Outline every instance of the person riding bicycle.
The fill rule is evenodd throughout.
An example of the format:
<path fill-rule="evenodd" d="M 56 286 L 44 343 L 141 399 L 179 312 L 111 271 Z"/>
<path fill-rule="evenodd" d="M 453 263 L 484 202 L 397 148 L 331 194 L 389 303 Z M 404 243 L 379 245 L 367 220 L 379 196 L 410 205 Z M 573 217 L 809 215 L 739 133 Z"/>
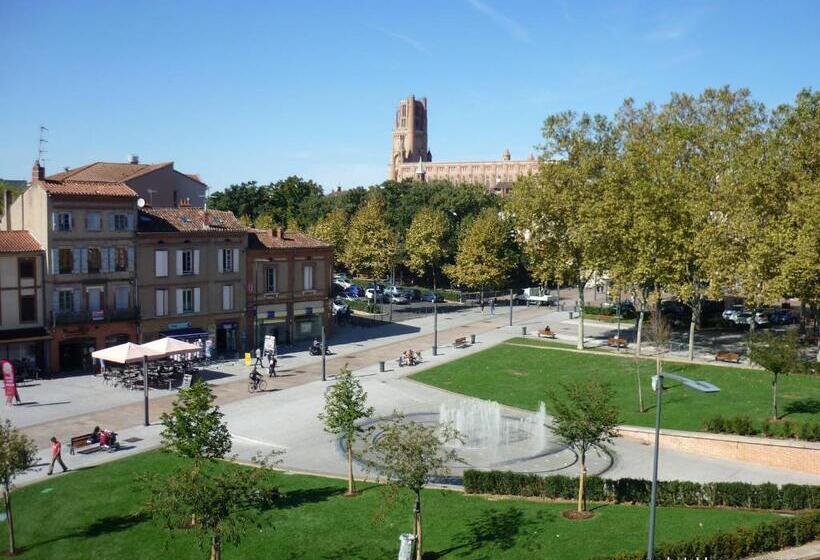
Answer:
<path fill-rule="evenodd" d="M 260 381 L 262 380 L 262 376 L 259 373 L 255 366 L 250 373 L 249 377 L 253 385 L 253 389 L 257 391 Z"/>

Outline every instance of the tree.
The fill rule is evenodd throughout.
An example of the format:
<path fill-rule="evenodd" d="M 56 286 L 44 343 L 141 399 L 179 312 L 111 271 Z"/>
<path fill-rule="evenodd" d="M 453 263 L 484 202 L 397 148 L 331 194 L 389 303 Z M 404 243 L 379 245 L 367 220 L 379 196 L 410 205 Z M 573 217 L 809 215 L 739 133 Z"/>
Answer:
<path fill-rule="evenodd" d="M 407 256 L 406 263 L 409 269 L 422 276 L 429 269 L 431 270 L 433 291 L 436 289 L 436 268 L 441 265 L 446 255 L 445 241 L 448 230 L 447 220 L 444 214 L 440 211 L 425 207 L 415 215 L 406 234 L 405 245 Z"/>
<path fill-rule="evenodd" d="M 769 332 L 759 332 L 751 334 L 749 342 L 750 360 L 759 365 L 772 374 L 772 420 L 779 420 L 777 392 L 778 380 L 780 375 L 800 371 L 801 363 L 797 337 L 793 332 L 782 335 Z"/>
<path fill-rule="evenodd" d="M 612 403 L 613 395 L 612 387 L 595 378 L 561 384 L 564 395 L 552 392 L 549 396 L 552 404 L 553 426 L 553 433 L 579 455 L 580 473 L 577 512 L 586 511 L 585 483 L 586 475 L 586 455 L 593 448 L 602 448 L 616 436 L 619 419 L 618 408 Z"/>
<path fill-rule="evenodd" d="M 362 420 L 372 417 L 375 409 L 371 406 L 367 406 L 367 395 L 358 379 L 354 377 L 350 369 L 346 366 L 341 369 L 336 381 L 326 392 L 324 411 L 318 416 L 324 425 L 325 431 L 343 437 L 347 450 L 348 472 L 348 488 L 347 495 L 356 495 L 353 474 L 353 444 L 356 437 L 366 432 L 361 426 Z"/>
<path fill-rule="evenodd" d="M 193 460 L 194 470 L 199 468 L 203 460 L 223 458 L 230 450 L 232 445 L 231 437 L 227 426 L 223 421 L 223 415 L 218 406 L 212 405 L 215 398 L 209 386 L 200 379 L 190 387 L 179 391 L 178 396 L 173 403 L 171 412 L 161 414 L 161 421 L 164 427 L 161 436 L 162 445 L 168 450 Z"/>
<path fill-rule="evenodd" d="M 549 277 L 559 282 L 566 279 L 577 287 L 580 306 L 577 347 L 582 350 L 584 343 L 584 290 L 587 283 L 593 276 L 603 271 L 610 261 L 614 237 L 608 222 L 614 213 L 605 196 L 607 176 L 617 154 L 618 145 L 616 131 L 607 118 L 601 115 L 576 114 L 568 111 L 547 117 L 542 131 L 545 143 L 542 149 L 544 160 L 555 160 L 540 167 L 538 174 L 521 179 L 513 190 L 508 207 L 517 225 L 518 234 L 528 254 L 531 267 L 536 266 L 542 279 Z"/>
<path fill-rule="evenodd" d="M 0 425 L 0 480 L 2 481 L 5 512 L 7 520 L 9 547 L 9 556 L 15 555 L 14 525 L 12 512 L 11 491 L 14 478 L 34 464 L 37 457 L 37 449 L 33 441 L 13 427 L 8 419 Z"/>
<path fill-rule="evenodd" d="M 508 279 L 509 273 L 515 263 L 515 255 L 513 251 L 508 226 L 495 209 L 486 209 L 477 217 L 463 233 L 459 242 L 455 263 L 444 268 L 445 273 L 457 284 L 483 289 L 489 287 L 499 287 Z"/>
<path fill-rule="evenodd" d="M 410 490 L 414 497 L 414 516 L 413 533 L 416 537 L 416 560 L 421 560 L 423 553 L 423 542 L 421 492 L 424 486 L 435 478 L 443 476 L 449 473 L 448 463 L 459 460 L 457 453 L 451 448 L 446 447 L 448 443 L 459 440 L 458 432 L 450 425 L 426 425 L 406 420 L 400 412 L 394 412 L 393 417 L 385 424 L 381 433 L 368 447 L 367 453 L 371 467 L 381 472 L 386 479 L 390 491 L 388 495 L 391 501 L 395 500 L 400 489 Z"/>
<path fill-rule="evenodd" d="M 259 186 L 255 180 L 231 185 L 223 190 L 215 192 L 209 196 L 208 203 L 210 208 L 234 212 L 234 216 L 245 216 L 253 223 L 258 216 L 267 213 L 271 205 L 269 186 Z"/>
<path fill-rule="evenodd" d="M 348 220 L 345 211 L 341 208 L 336 208 L 331 211 L 316 223 L 310 230 L 310 234 L 317 238 L 327 242 L 333 245 L 337 261 L 341 261 L 345 249 L 348 232 Z"/>
<path fill-rule="evenodd" d="M 370 278 L 383 278 L 388 273 L 396 247 L 395 238 L 388 226 L 385 217 L 385 204 L 384 199 L 378 190 L 372 190 L 363 207 L 358 210 L 351 220 L 348 232 L 348 237 L 343 259 L 351 273 Z"/>

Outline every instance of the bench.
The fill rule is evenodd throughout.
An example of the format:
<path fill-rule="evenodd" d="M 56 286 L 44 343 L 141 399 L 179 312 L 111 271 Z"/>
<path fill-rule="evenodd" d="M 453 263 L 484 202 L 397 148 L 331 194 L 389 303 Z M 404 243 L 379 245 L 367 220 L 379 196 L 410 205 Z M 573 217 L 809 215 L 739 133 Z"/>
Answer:
<path fill-rule="evenodd" d="M 539 338 L 543 337 L 555 339 L 556 337 L 555 333 L 549 328 L 545 328 L 544 330 L 537 331 L 537 335 Z"/>
<path fill-rule="evenodd" d="M 94 446 L 94 448 L 81 452 L 84 453 L 88 453 L 100 450 L 99 442 L 89 443 L 93 433 L 81 434 L 83 435 L 72 436 L 69 451 L 71 456 L 75 454 L 75 450 Z"/>
<path fill-rule="evenodd" d="M 738 353 L 721 351 L 716 353 L 715 358 L 716 361 L 719 361 L 733 363 L 740 363 L 741 359 L 740 355 Z"/>
<path fill-rule="evenodd" d="M 465 337 L 459 337 L 454 340 L 453 345 L 454 348 L 465 348 L 469 346 L 467 342 L 467 338 Z"/>
<path fill-rule="evenodd" d="M 627 348 L 629 342 L 625 338 L 619 337 L 609 337 L 607 343 L 608 346 L 618 348 Z"/>

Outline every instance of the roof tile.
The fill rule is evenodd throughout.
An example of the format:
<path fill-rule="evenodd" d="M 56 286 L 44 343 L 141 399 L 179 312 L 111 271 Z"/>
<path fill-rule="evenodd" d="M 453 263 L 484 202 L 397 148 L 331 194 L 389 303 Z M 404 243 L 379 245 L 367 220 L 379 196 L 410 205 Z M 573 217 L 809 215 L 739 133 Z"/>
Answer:
<path fill-rule="evenodd" d="M 76 181 L 70 180 L 58 181 L 48 180 L 39 182 L 43 188 L 50 194 L 73 196 L 94 196 L 123 197 L 138 198 L 137 193 L 127 185 L 122 183 L 102 182 Z"/>
<path fill-rule="evenodd" d="M 239 222 L 231 211 L 210 210 L 194 207 L 169 207 L 153 208 L 147 207 L 140 210 L 140 215 L 138 227 L 138 231 L 143 232 L 201 232 L 205 231 L 220 232 L 244 232 L 251 230 Z"/>
<path fill-rule="evenodd" d="M 0 253 L 38 252 L 43 250 L 41 244 L 32 236 L 30 232 L 23 230 L 2 230 L 0 233 Z"/>
<path fill-rule="evenodd" d="M 249 248 L 254 249 L 300 248 L 330 248 L 333 246 L 324 241 L 300 232 L 282 231 L 281 238 L 276 231 L 255 229 L 251 233 L 249 244 Z"/>

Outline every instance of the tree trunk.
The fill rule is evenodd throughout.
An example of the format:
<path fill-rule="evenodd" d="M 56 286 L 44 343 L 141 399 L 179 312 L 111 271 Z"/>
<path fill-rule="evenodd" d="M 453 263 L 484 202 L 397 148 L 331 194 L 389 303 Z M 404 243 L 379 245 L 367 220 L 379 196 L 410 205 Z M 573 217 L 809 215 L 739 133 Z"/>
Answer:
<path fill-rule="evenodd" d="M 584 288 L 585 282 L 579 281 L 578 287 L 580 307 L 579 308 L 579 318 L 578 331 L 577 350 L 584 350 L 584 307 L 585 303 L 584 298 Z"/>
<path fill-rule="evenodd" d="M 422 538 L 422 520 L 420 496 L 420 492 L 417 492 L 414 510 L 414 525 L 416 537 L 416 560 L 422 560 L 423 553 Z"/>
<path fill-rule="evenodd" d="M 688 359 L 693 362 L 694 356 L 694 341 L 696 322 L 693 312 L 693 315 L 690 321 L 689 335 L 688 348 Z"/>
<path fill-rule="evenodd" d="M 350 497 L 356 494 L 354 483 L 353 470 L 352 440 L 351 438 L 347 443 L 347 450 L 348 472 L 348 489 L 347 493 Z"/>
<path fill-rule="evenodd" d="M 579 512 L 585 511 L 585 480 L 586 476 L 585 459 L 585 453 L 582 451 L 580 459 L 580 465 L 579 488 L 577 510 Z"/>
<path fill-rule="evenodd" d="M 211 555 L 210 560 L 221 560 L 221 541 L 217 535 L 212 536 L 211 551 Z"/>
<path fill-rule="evenodd" d="M 12 509 L 11 504 L 10 489 L 8 485 L 6 485 L 4 491 L 4 501 L 8 530 L 9 554 L 14 556 L 15 552 L 15 545 L 13 524 Z"/>
<path fill-rule="evenodd" d="M 644 315 L 644 311 L 642 309 L 639 313 L 637 329 L 636 340 L 636 355 L 638 358 L 641 354 L 642 331 Z"/>
<path fill-rule="evenodd" d="M 778 374 L 774 373 L 773 376 L 772 386 L 773 390 L 773 399 L 772 403 L 773 409 L 772 407 L 773 413 L 773 420 L 778 420 L 778 411 L 777 394 L 777 390 Z"/>

